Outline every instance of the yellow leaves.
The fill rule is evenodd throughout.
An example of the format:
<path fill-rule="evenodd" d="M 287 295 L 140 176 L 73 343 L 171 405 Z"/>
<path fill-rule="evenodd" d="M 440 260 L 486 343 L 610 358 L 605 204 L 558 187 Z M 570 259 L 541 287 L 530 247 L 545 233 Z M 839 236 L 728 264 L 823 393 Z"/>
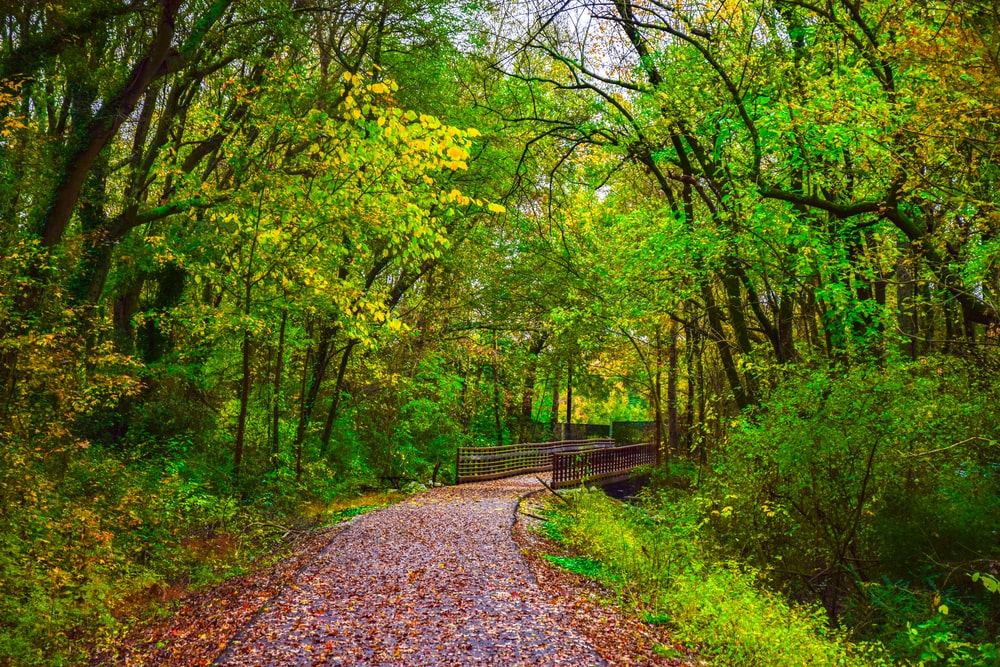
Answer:
<path fill-rule="evenodd" d="M 458 189 L 452 189 L 447 196 L 448 201 L 454 202 L 460 205 L 467 205 L 471 203 L 471 199 L 462 194 Z"/>
<path fill-rule="evenodd" d="M 448 168 L 453 170 L 468 169 L 467 161 L 469 154 L 466 150 L 456 145 L 450 145 L 445 149 L 445 154 L 448 159 L 444 164 Z"/>
<path fill-rule="evenodd" d="M 440 128 L 442 125 L 440 121 L 435 117 L 427 115 L 421 114 L 419 117 L 421 125 L 426 128 L 434 130 Z"/>
<path fill-rule="evenodd" d="M 487 206 L 488 210 L 493 213 L 505 213 L 506 209 L 504 206 L 490 202 Z"/>
<path fill-rule="evenodd" d="M 0 81 L 0 111 L 10 108 L 12 109 L 20 102 L 21 98 L 20 93 L 23 81 L 13 81 L 5 79 Z M 30 126 L 25 122 L 23 117 L 14 113 L 2 120 L 2 125 L 0 125 L 0 137 L 7 139 L 13 138 L 17 131 L 29 129 Z"/>
<path fill-rule="evenodd" d="M 372 93 L 379 95 L 389 94 L 389 87 L 382 83 L 377 83 L 370 86 L 369 89 Z"/>

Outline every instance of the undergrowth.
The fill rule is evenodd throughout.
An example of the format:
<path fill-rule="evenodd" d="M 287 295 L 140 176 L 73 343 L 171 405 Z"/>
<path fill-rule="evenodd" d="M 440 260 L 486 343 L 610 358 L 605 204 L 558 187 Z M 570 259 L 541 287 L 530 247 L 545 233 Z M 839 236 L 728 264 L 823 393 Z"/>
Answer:
<path fill-rule="evenodd" d="M 41 468 L 20 464 L 21 487 L 31 490 L 16 497 L 3 493 L 13 487 L 9 474 L 0 473 L 3 524 L 0 528 L 0 666 L 71 665 L 85 663 L 91 650 L 114 641 L 136 623 L 168 611 L 175 602 L 200 589 L 268 565 L 288 554 L 290 535 L 337 523 L 402 499 L 407 494 L 379 492 L 360 494 L 350 490 L 306 503 L 287 497 L 280 506 L 217 491 L 193 477 L 87 452 L 66 467 L 57 486 Z"/>
<path fill-rule="evenodd" d="M 620 503 L 599 492 L 581 490 L 571 494 L 572 505 L 554 508 L 546 531 L 580 552 L 583 558 L 548 558 L 557 564 L 603 582 L 648 621 L 669 624 L 681 640 L 700 647 L 702 654 L 722 665 L 763 666 L 834 665 L 867 666 L 886 665 L 879 646 L 850 643 L 844 635 L 828 629 L 823 611 L 817 607 L 793 605 L 762 585 L 762 573 L 733 562 L 715 562 L 711 548 L 700 539 L 701 522 L 693 508 L 679 508 L 674 515 L 656 514 Z"/>

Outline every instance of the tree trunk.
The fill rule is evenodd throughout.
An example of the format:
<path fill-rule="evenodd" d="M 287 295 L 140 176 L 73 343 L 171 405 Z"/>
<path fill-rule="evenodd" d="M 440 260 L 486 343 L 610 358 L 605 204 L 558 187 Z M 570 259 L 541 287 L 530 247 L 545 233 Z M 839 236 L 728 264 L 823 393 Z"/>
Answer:
<path fill-rule="evenodd" d="M 715 300 L 711 285 L 706 282 L 702 286 L 702 296 L 705 303 L 710 329 L 710 334 L 715 342 L 726 377 L 738 408 L 743 411 L 752 404 L 751 400 L 737 369 L 729 342 L 724 335 L 722 324 L 722 317 Z"/>
<path fill-rule="evenodd" d="M 566 430 L 564 434 L 564 439 L 569 439 L 570 437 L 573 412 L 573 362 L 571 358 L 567 363 L 567 387 L 566 410 Z"/>
<path fill-rule="evenodd" d="M 668 452 L 672 455 L 680 452 L 680 434 L 678 418 L 677 401 L 678 377 L 678 342 L 679 332 L 677 322 L 671 319 L 669 334 L 668 365 L 668 397 L 667 401 L 668 411 Z"/>
<path fill-rule="evenodd" d="M 251 377 L 251 333 L 248 327 L 244 332 L 241 349 L 242 355 L 242 376 L 240 386 L 240 409 L 234 447 L 234 480 L 239 481 L 240 473 L 244 452 L 247 416 L 250 393 L 252 388 Z M 253 237 L 248 256 L 245 279 L 245 287 L 243 297 L 243 314 L 248 320 L 251 312 L 251 299 L 254 282 L 253 277 L 253 270 L 259 230 L 262 216 L 263 198 L 257 208 Z M 243 326 L 249 326 L 248 322 Z"/>
<path fill-rule="evenodd" d="M 500 398 L 498 359 L 499 354 L 498 347 L 498 341 L 494 337 L 494 347 L 492 363 L 493 395 L 493 402 L 495 425 L 497 442 L 497 446 L 503 446 L 503 441 L 502 408 Z"/>
<path fill-rule="evenodd" d="M 133 318 L 138 311 L 140 296 L 145 279 L 145 275 L 140 275 L 113 303 L 113 326 L 115 342 L 117 350 L 125 354 L 132 354 L 135 349 L 135 329 L 132 322 Z"/>
<path fill-rule="evenodd" d="M 662 344 L 659 324 L 655 334 L 656 363 L 654 376 L 653 389 L 654 421 L 654 431 L 653 442 L 656 453 L 656 466 L 662 465 L 668 457 L 664 457 L 662 427 L 663 423 L 661 378 L 662 374 Z"/>
<path fill-rule="evenodd" d="M 279 338 L 276 356 L 276 361 L 272 394 L 272 426 L 270 454 L 274 457 L 279 452 L 280 442 L 280 436 L 279 432 L 281 411 L 281 389 L 283 372 L 285 339 L 288 311 L 283 309 L 279 331 Z"/>
<path fill-rule="evenodd" d="M 686 324 L 684 329 L 685 333 L 686 393 L 685 412 L 684 416 L 686 455 L 690 456 L 694 450 L 693 434 L 694 418 L 694 389 L 695 381 L 693 369 L 695 346 L 694 324 Z"/>
<path fill-rule="evenodd" d="M 555 362 L 553 370 L 552 401 L 550 420 L 550 429 L 551 433 L 550 437 L 555 440 L 559 439 L 558 433 L 560 398 L 560 384 L 561 379 L 558 365 Z"/>
<path fill-rule="evenodd" d="M 544 346 L 548 336 L 543 333 L 531 345 L 529 351 L 529 357 L 526 363 L 524 386 L 522 392 L 521 409 L 519 423 L 519 434 L 521 442 L 531 442 L 534 436 L 533 421 L 534 396 L 537 380 L 537 358 Z"/>
<path fill-rule="evenodd" d="M 787 288 L 781 292 L 779 296 L 777 329 L 779 338 L 778 359 L 779 363 L 792 363 L 796 358 L 794 336 L 794 303 L 791 288 Z"/>
<path fill-rule="evenodd" d="M 704 356 L 704 339 L 699 336 L 696 360 L 696 370 L 698 382 L 698 415 L 697 422 L 700 433 L 698 441 L 699 453 L 699 460 L 702 465 L 707 464 L 707 442 L 705 437 L 706 427 L 705 423 L 707 410 L 707 401 L 703 354 Z"/>
<path fill-rule="evenodd" d="M 344 349 L 339 367 L 330 406 L 321 437 L 321 444 L 320 455 L 323 459 L 327 454 L 332 433 L 332 427 L 339 411 L 340 400 L 347 368 L 351 354 L 358 341 L 350 340 Z"/>
<path fill-rule="evenodd" d="M 244 447 L 249 398 L 251 389 L 251 339 L 249 331 L 245 331 L 241 347 L 242 355 L 242 375 L 240 385 L 240 408 L 235 439 L 233 459 L 234 479 L 239 481 L 244 452 Z"/>
<path fill-rule="evenodd" d="M 299 409 L 300 415 L 304 412 L 307 393 L 308 382 L 311 376 L 310 370 L 312 366 L 312 360 L 313 352 L 311 347 L 307 347 L 302 367 L 302 377 L 299 392 Z M 299 480 L 301 476 L 301 466 L 303 442 L 304 438 L 300 439 L 297 435 L 295 442 L 296 462 L 296 480 Z M 301 420 L 299 426 L 301 428 Z"/>
<path fill-rule="evenodd" d="M 295 445 L 300 451 L 304 442 L 306 435 L 318 397 L 333 351 L 331 350 L 332 342 L 337 330 L 336 326 L 324 326 L 321 332 L 316 351 L 313 357 L 308 383 L 308 389 L 305 393 L 301 404 L 298 424 L 296 432 Z"/>

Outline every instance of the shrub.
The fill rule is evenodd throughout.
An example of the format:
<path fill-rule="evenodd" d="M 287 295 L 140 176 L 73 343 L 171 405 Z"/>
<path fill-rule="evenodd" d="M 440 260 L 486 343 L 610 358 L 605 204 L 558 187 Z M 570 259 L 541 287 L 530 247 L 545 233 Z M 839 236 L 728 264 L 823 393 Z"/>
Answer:
<path fill-rule="evenodd" d="M 708 525 L 727 551 L 775 573 L 775 580 L 798 600 L 820 600 L 832 625 L 844 622 L 864 636 L 882 638 L 895 645 L 910 638 L 909 628 L 923 624 L 943 601 L 969 615 L 965 631 L 956 631 L 963 641 L 990 642 L 998 629 L 973 607 L 1000 608 L 960 573 L 974 571 L 980 562 L 996 560 L 1000 489 L 997 473 L 997 383 L 954 360 L 927 360 L 888 368 L 861 367 L 839 372 L 807 372 L 776 389 L 758 418 L 742 422 L 716 460 L 715 473 L 705 492 L 714 498 L 714 510 L 728 509 L 728 516 L 712 515 Z"/>
<path fill-rule="evenodd" d="M 588 574 L 601 578 L 647 618 L 671 623 L 680 639 L 703 647 L 703 654 L 718 659 L 720 664 L 757 665 L 857 665 L 880 664 L 877 648 L 848 643 L 843 635 L 827 628 L 823 611 L 815 607 L 791 604 L 765 586 L 760 571 L 730 562 L 715 562 L 712 548 L 703 538 L 705 501 L 694 497 L 675 503 L 654 502 L 644 509 L 624 505 L 597 492 L 575 492 L 571 508 L 554 515 L 555 532 L 601 566 L 588 566 Z"/>

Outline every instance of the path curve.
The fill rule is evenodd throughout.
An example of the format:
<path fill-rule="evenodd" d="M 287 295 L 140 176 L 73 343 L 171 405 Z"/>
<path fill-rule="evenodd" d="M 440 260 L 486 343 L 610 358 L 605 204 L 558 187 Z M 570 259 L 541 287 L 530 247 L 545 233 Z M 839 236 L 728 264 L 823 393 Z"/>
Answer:
<path fill-rule="evenodd" d="M 522 476 L 503 480 L 439 488 L 424 492 L 396 505 L 357 518 L 354 524 L 336 536 L 290 587 L 235 637 L 214 664 L 235 667 L 274 665 L 607 665 L 585 638 L 566 624 L 558 606 L 547 601 L 510 534 L 519 498 L 542 487 L 534 477 Z"/>

